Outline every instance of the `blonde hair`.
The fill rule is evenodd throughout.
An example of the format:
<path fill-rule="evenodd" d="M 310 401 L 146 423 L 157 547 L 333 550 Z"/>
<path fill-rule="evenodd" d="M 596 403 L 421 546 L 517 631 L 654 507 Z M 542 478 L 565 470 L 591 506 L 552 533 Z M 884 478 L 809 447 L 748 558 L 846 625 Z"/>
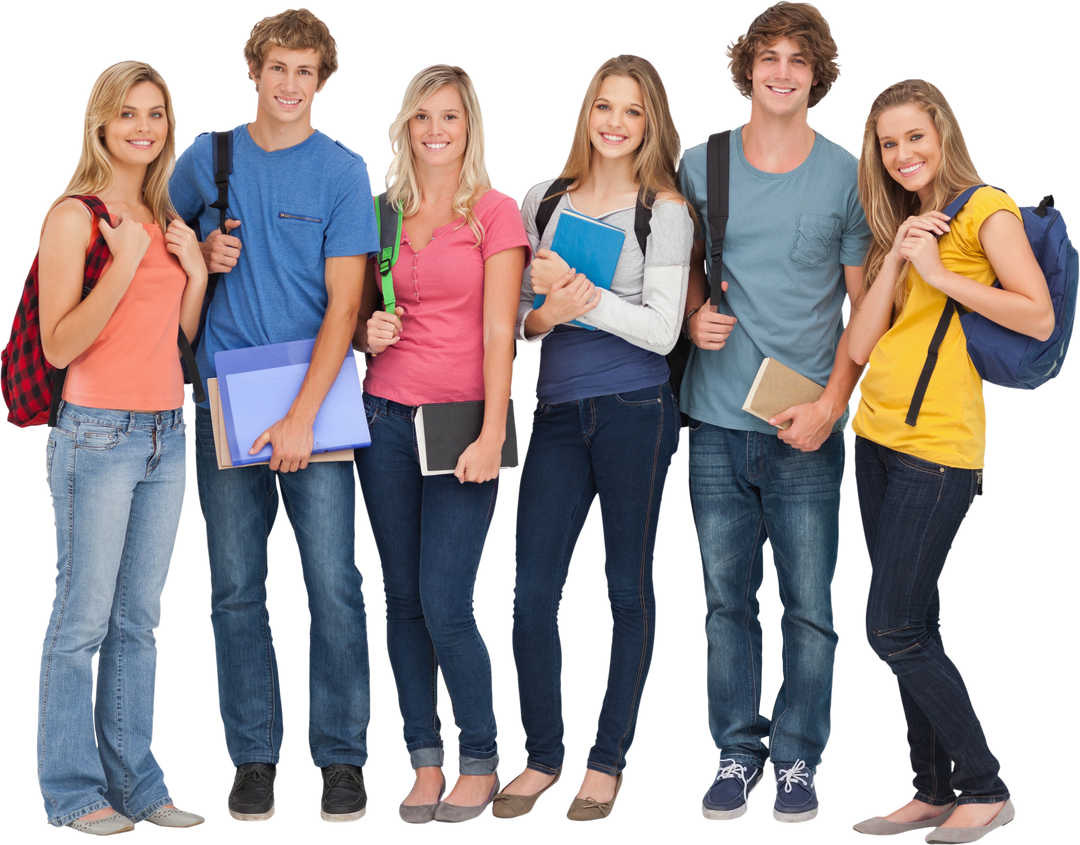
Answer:
<path fill-rule="evenodd" d="M 167 134 L 161 151 L 147 168 L 142 187 L 142 199 L 150 210 L 158 226 L 164 231 L 169 221 L 177 216 L 169 197 L 168 182 L 173 168 L 175 148 L 175 122 L 169 90 L 161 76 L 148 63 L 125 61 L 113 65 L 105 70 L 95 82 L 86 108 L 82 149 L 78 165 L 64 192 L 50 207 L 50 212 L 62 200 L 75 195 L 96 195 L 106 190 L 112 183 L 114 175 L 113 164 L 103 136 L 104 125 L 119 116 L 131 88 L 143 82 L 150 82 L 161 91 L 167 123 Z"/>
<path fill-rule="evenodd" d="M 244 48 L 244 56 L 247 63 L 256 73 L 260 72 L 270 46 L 278 46 L 288 50 L 304 51 L 311 50 L 318 52 L 320 56 L 318 79 L 320 88 L 338 68 L 336 43 L 325 24 L 307 9 L 302 8 L 298 10 L 289 10 L 263 19 L 254 26 Z"/>
<path fill-rule="evenodd" d="M 559 178 L 573 180 L 580 187 L 587 181 L 590 171 L 593 149 L 589 134 L 589 118 L 604 80 L 611 76 L 623 76 L 634 80 L 640 88 L 646 120 L 643 140 L 634 154 L 632 169 L 632 179 L 641 186 L 647 196 L 665 191 L 681 197 L 676 178 L 676 162 L 681 148 L 679 135 L 672 120 L 665 89 L 657 71 L 651 63 L 640 57 L 632 55 L 621 55 L 606 61 L 595 73 L 588 87 L 580 110 L 571 150 Z"/>
<path fill-rule="evenodd" d="M 873 238 L 864 263 L 864 290 L 868 290 L 880 272 L 901 224 L 910 216 L 943 210 L 952 199 L 971 186 L 984 184 L 976 171 L 954 113 L 939 89 L 924 80 L 912 79 L 894 84 L 881 93 L 873 103 L 864 128 L 863 147 L 858 169 L 859 195 Z M 909 104 L 916 105 L 927 113 L 940 139 L 941 161 L 933 177 L 933 194 L 928 203 L 922 203 L 917 193 L 906 189 L 894 180 L 884 167 L 877 131 L 878 120 L 885 111 Z M 908 295 L 907 280 L 909 265 L 905 262 L 897 276 L 894 299 L 894 316 L 902 310 Z"/>
<path fill-rule="evenodd" d="M 442 87 L 450 86 L 458 92 L 464 105 L 466 128 L 466 148 L 461 170 L 459 187 L 452 200 L 453 211 L 462 216 L 476 236 L 478 247 L 483 237 L 483 228 L 473 209 L 480 198 L 491 186 L 484 160 L 484 137 L 481 111 L 473 84 L 467 73 L 459 67 L 441 64 L 428 67 L 416 74 L 407 86 L 400 111 L 390 127 L 389 134 L 394 156 L 387 173 L 388 200 L 402 208 L 404 216 L 411 216 L 419 212 L 422 189 L 416 171 L 412 148 L 409 122 L 428 99 Z"/>

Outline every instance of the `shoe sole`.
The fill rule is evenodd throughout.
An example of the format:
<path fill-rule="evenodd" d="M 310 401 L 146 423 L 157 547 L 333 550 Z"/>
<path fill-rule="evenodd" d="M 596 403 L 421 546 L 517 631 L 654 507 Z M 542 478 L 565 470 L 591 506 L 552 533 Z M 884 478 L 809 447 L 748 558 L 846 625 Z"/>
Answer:
<path fill-rule="evenodd" d="M 812 820 L 818 813 L 818 808 L 799 813 L 784 813 L 779 811 L 774 808 L 773 815 L 777 821 L 785 823 L 797 823 Z"/>
<path fill-rule="evenodd" d="M 339 822 L 348 822 L 355 821 L 363 817 L 366 812 L 366 807 L 354 813 L 336 814 L 327 813 L 325 810 L 321 810 L 321 818 L 325 821 L 334 823 Z"/>
<path fill-rule="evenodd" d="M 973 845 L 973 843 L 982 842 L 988 836 L 1009 827 L 1016 819 L 1018 815 L 1015 804 L 1011 798 L 1008 803 L 1000 809 L 1002 813 L 1009 809 L 1010 818 L 998 824 L 992 821 L 983 828 L 970 829 L 975 837 L 969 840 L 934 839 L 934 832 L 941 831 L 943 836 L 947 836 L 949 830 L 956 830 L 956 828 L 937 828 L 927 833 L 922 833 L 922 842 L 926 845 Z"/>
<path fill-rule="evenodd" d="M 235 819 L 241 821 L 262 821 L 270 819 L 274 814 L 274 809 L 272 806 L 266 813 L 241 813 L 230 808 L 228 813 Z"/>
<path fill-rule="evenodd" d="M 718 810 L 712 809 L 702 803 L 702 811 L 704 818 L 712 820 L 730 820 L 740 817 L 746 813 L 748 807 L 745 803 L 735 809 L 729 810 Z"/>
<path fill-rule="evenodd" d="M 206 821 L 198 821 L 185 827 L 167 826 L 167 827 L 162 824 L 155 824 L 151 821 L 145 821 L 143 822 L 148 828 L 152 828 L 155 830 L 198 830 L 206 827 Z"/>
<path fill-rule="evenodd" d="M 120 836 L 129 836 L 135 832 L 139 828 L 128 828 L 124 830 L 119 830 L 115 833 L 104 833 L 100 834 L 94 833 L 84 833 L 80 830 L 73 828 L 70 825 L 66 828 L 73 833 L 77 833 L 81 836 L 85 836 L 89 839 L 96 840 L 113 840 Z"/>

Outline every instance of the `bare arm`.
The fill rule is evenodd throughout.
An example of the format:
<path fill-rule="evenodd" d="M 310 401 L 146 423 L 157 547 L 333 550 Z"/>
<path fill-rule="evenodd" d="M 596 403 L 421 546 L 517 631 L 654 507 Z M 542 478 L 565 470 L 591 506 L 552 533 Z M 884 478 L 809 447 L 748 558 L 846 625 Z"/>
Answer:
<path fill-rule="evenodd" d="M 39 303 L 42 348 L 46 358 L 54 367 L 63 368 L 86 351 L 105 327 L 130 284 L 151 240 L 141 224 L 122 214 L 114 216 L 118 224 L 114 230 L 102 220 L 99 226 L 113 257 L 112 263 L 85 299 L 81 298 L 86 254 L 92 229 L 86 208 L 79 201 L 71 200 L 57 204 L 47 220 L 39 251 Z"/>
<path fill-rule="evenodd" d="M 356 331 L 366 255 L 326 258 L 325 281 L 328 297 L 327 309 L 313 348 L 311 363 L 300 390 L 286 416 L 267 429 L 254 443 L 249 453 L 254 454 L 270 443 L 272 447 L 271 469 L 286 472 L 306 468 L 313 446 L 313 423 L 320 406 L 338 374 L 348 346 Z"/>
<path fill-rule="evenodd" d="M 833 366 L 823 394 L 816 402 L 792 407 L 770 419 L 769 424 L 778 425 L 788 419 L 792 420 L 791 428 L 778 430 L 778 438 L 801 451 L 816 451 L 829 436 L 835 423 L 842 415 L 861 374 L 863 366 L 854 362 L 848 352 L 848 337 L 849 329 L 845 329 L 838 343 Z M 862 289 L 862 267 L 844 265 L 845 284 L 850 302 L 855 302 Z"/>
<path fill-rule="evenodd" d="M 484 482 L 498 477 L 506 434 L 505 426 L 510 395 L 514 345 L 514 332 L 522 274 L 524 270 L 526 251 L 524 247 L 516 247 L 491 255 L 484 262 L 484 362 L 485 412 L 481 434 L 460 456 L 454 474 L 462 482 Z"/>

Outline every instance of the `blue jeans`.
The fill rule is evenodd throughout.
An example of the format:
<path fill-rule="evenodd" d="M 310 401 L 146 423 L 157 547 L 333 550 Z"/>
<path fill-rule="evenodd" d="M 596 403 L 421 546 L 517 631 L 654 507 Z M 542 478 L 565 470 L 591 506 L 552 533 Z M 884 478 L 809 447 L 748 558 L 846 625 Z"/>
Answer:
<path fill-rule="evenodd" d="M 867 636 L 873 649 L 897 676 L 906 720 L 917 800 L 940 806 L 955 801 L 954 789 L 962 792 L 958 803 L 995 803 L 1009 798 L 1009 791 L 998 776 L 998 762 L 991 753 L 959 672 L 944 651 L 939 628 L 939 597 L 937 583 L 953 540 L 981 484 L 981 471 L 947 467 L 892 450 L 860 437 L 856 442 L 856 472 L 863 525 L 873 570 L 866 616 Z"/>
<path fill-rule="evenodd" d="M 421 476 L 414 424 L 415 407 L 364 394 L 372 445 L 356 451 L 356 464 L 372 529 L 382 562 L 387 610 L 387 644 L 404 724 L 404 736 L 413 768 L 443 765 L 443 750 L 437 706 L 438 671 L 441 666 L 459 732 L 459 768 L 462 775 L 485 775 L 495 772 L 498 763 L 490 660 L 473 615 L 474 583 L 497 496 L 498 479 L 483 483 L 460 483 L 454 475 Z"/>
<path fill-rule="evenodd" d="M 713 738 L 723 757 L 760 768 L 771 755 L 774 762 L 804 761 L 810 768 L 818 765 L 830 731 L 830 711 L 834 653 L 837 640 L 832 624 L 831 585 L 838 552 L 840 486 L 844 463 L 843 433 L 833 433 L 816 452 L 799 452 L 771 434 L 727 429 L 692 420 L 690 426 L 690 493 L 703 564 L 707 606 L 709 720 Z M 760 713 L 762 642 L 757 593 L 763 579 L 763 545 L 770 540 L 782 604 L 783 680 L 769 719 Z"/>
<path fill-rule="evenodd" d="M 355 485 L 350 461 L 312 463 L 299 472 L 276 473 L 264 465 L 217 470 L 210 411 L 196 408 L 196 459 L 199 494 L 206 525 L 212 588 L 212 620 L 215 637 L 220 708 L 230 757 L 236 766 L 251 762 L 277 764 L 283 732 L 279 679 L 266 606 L 267 542 L 278 508 L 278 484 L 298 544 L 311 617 L 309 669 L 310 708 L 309 743 L 315 765 L 322 767 L 341 762 L 363 767 L 367 757 L 366 732 L 369 716 L 369 670 L 362 579 L 354 560 Z"/>
<path fill-rule="evenodd" d="M 160 598 L 169 566 L 185 489 L 184 424 L 181 410 L 153 414 L 94 409 L 62 402 L 57 426 L 50 433 L 47 449 L 47 473 L 54 506 L 58 554 L 56 592 L 41 661 L 38 737 L 38 777 L 50 823 L 61 826 L 108 805 L 137 822 L 171 801 L 161 771 L 151 751 L 156 655 L 154 632 L 160 617 Z M 98 653 L 97 701 L 92 709 L 93 682 L 91 660 Z"/>
<path fill-rule="evenodd" d="M 560 601 L 574 547 L 595 496 L 600 498 L 606 553 L 605 571 L 613 623 L 607 687 L 601 710 L 595 744 L 588 755 L 588 768 L 616 776 L 624 767 L 626 753 L 633 740 L 640 701 L 651 660 L 655 628 L 652 564 L 658 514 L 667 470 L 678 443 L 679 413 L 668 384 L 633 391 L 537 407 L 519 492 L 513 642 L 529 768 L 553 775 L 562 764 L 564 755 L 561 698 L 561 646 L 557 620 Z"/>

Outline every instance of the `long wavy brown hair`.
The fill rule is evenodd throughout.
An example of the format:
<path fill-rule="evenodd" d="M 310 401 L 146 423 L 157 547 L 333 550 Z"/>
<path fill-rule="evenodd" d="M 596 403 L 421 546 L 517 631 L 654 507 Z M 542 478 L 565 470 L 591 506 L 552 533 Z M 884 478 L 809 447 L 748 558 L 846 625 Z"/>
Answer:
<path fill-rule="evenodd" d="M 862 153 L 858 169 L 859 195 L 873 238 L 864 263 L 864 290 L 868 290 L 880 272 L 900 226 L 908 217 L 944 209 L 952 199 L 968 188 L 983 183 L 976 170 L 954 113 L 940 90 L 930 83 L 919 79 L 910 79 L 895 84 L 886 89 L 874 100 L 865 124 Z M 907 190 L 889 175 L 883 163 L 877 131 L 878 120 L 885 111 L 912 103 L 926 112 L 938 133 L 941 145 L 941 161 L 933 179 L 933 194 L 929 203 L 923 204 L 916 192 Z M 907 280 L 909 265 L 906 261 L 897 274 L 894 298 L 894 316 L 902 310 L 908 295 Z"/>
<path fill-rule="evenodd" d="M 111 66 L 102 73 L 94 84 L 86 109 L 81 155 L 75 171 L 62 195 L 54 201 L 49 211 L 67 197 L 79 195 L 98 195 L 111 185 L 114 174 L 113 164 L 102 134 L 105 124 L 119 116 L 130 88 L 142 82 L 152 82 L 162 93 L 167 123 L 167 136 L 160 152 L 147 168 L 142 187 L 143 200 L 152 213 L 157 224 L 164 231 L 169 220 L 177 216 L 169 197 L 168 181 L 173 169 L 175 150 L 175 122 L 169 90 L 159 73 L 146 63 L 134 61 L 124 61 Z"/>
<path fill-rule="evenodd" d="M 651 63 L 640 57 L 632 55 L 620 55 L 605 62 L 594 75 L 587 90 L 580 110 L 571 150 L 560 178 L 573 180 L 579 187 L 585 184 L 589 176 L 593 150 L 589 135 L 589 117 L 604 80 L 610 76 L 623 76 L 633 79 L 640 87 L 646 119 L 643 140 L 634 155 L 632 177 L 649 195 L 665 191 L 681 197 L 676 175 L 676 162 L 681 149 L 679 136 L 672 119 L 665 89 L 657 71 Z"/>

